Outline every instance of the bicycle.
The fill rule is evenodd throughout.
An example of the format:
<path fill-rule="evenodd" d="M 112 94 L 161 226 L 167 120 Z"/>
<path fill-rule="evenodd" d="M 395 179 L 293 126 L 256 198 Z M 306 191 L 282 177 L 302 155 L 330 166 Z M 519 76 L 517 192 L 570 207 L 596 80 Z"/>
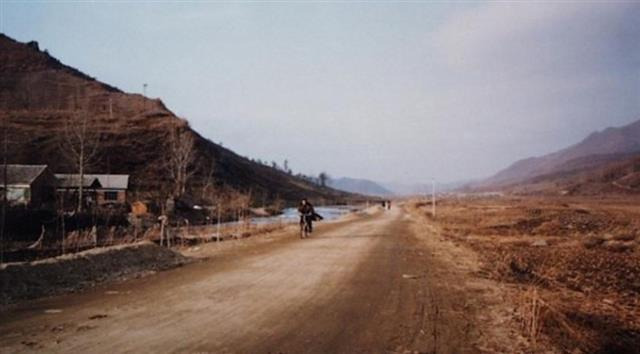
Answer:
<path fill-rule="evenodd" d="M 300 239 L 307 238 L 311 232 L 311 222 L 312 214 L 300 214 L 301 218 L 300 225 Z"/>

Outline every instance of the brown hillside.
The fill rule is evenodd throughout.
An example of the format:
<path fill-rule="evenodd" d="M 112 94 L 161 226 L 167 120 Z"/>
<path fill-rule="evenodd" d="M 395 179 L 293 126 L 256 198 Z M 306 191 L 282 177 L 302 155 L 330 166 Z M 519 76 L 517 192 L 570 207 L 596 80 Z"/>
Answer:
<path fill-rule="evenodd" d="M 91 129 L 101 134 L 99 158 L 90 171 L 97 172 L 123 173 L 132 174 L 131 181 L 133 192 L 153 193 L 166 188 L 167 174 L 162 164 L 166 157 L 167 146 L 166 139 L 171 127 L 185 122 L 173 114 L 160 100 L 149 99 L 138 94 L 128 94 L 88 76 L 75 69 L 61 63 L 46 52 L 40 50 L 36 42 L 20 43 L 0 33 L 0 111 L 9 135 L 9 163 L 49 164 L 55 172 L 72 172 L 71 165 L 60 154 L 60 140 L 63 136 L 64 122 L 79 112 L 86 112 L 95 120 Z M 329 202 L 354 196 L 333 189 L 323 188 L 275 169 L 254 162 L 216 144 L 187 128 L 195 139 L 195 161 L 191 168 L 196 172 L 191 181 L 191 188 L 197 188 L 209 170 L 211 159 L 215 160 L 214 180 L 218 183 L 242 192 L 251 192 L 254 200 L 263 202 L 278 198 L 292 202 L 304 196 Z"/>
<path fill-rule="evenodd" d="M 610 156 L 594 155 L 572 160 L 567 163 L 567 168 L 557 172 L 538 176 L 512 185 L 504 186 L 503 190 L 519 194 L 551 194 L 574 195 L 640 195 L 640 154 L 633 154 L 629 155 L 616 155 L 615 159 Z"/>
<path fill-rule="evenodd" d="M 539 176 L 561 173 L 569 173 L 576 169 L 576 163 L 586 166 L 597 167 L 615 161 L 623 160 L 631 154 L 640 153 L 640 120 L 621 127 L 611 127 L 599 132 L 594 132 L 582 141 L 565 149 L 547 155 L 520 160 L 488 179 L 477 185 L 481 187 L 499 187 L 523 182 Z"/>

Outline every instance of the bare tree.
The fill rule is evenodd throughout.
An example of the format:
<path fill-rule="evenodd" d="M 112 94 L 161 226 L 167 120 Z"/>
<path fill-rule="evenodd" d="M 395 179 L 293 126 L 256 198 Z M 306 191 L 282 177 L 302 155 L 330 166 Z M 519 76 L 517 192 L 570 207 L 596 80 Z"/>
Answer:
<path fill-rule="evenodd" d="M 189 168 L 193 161 L 194 139 L 191 133 L 189 132 L 187 123 L 184 121 L 179 125 L 175 124 L 171 126 L 169 133 L 169 150 L 167 155 L 166 166 L 170 177 L 173 181 L 173 185 L 172 198 L 178 198 L 185 194 L 187 182 L 193 173 Z"/>
<path fill-rule="evenodd" d="M 210 163 L 208 171 L 206 176 L 203 182 L 201 194 L 201 199 L 210 205 L 215 205 L 218 222 L 220 217 L 220 201 L 220 191 L 216 190 L 214 185 L 214 181 L 215 161 L 212 156 Z M 212 222 L 213 215 L 211 214 L 211 210 L 209 210 L 207 218 L 210 219 L 208 223 Z"/>
<path fill-rule="evenodd" d="M 326 187 L 326 184 L 329 178 L 328 174 L 324 172 L 322 172 L 318 175 L 318 179 L 319 183 L 322 187 Z"/>
<path fill-rule="evenodd" d="M 203 200 L 205 200 L 209 199 L 210 195 L 213 190 L 214 179 L 213 177 L 215 170 L 215 165 L 216 165 L 215 161 L 212 157 L 211 159 L 208 171 L 203 182 L 204 182 L 202 188 L 201 196 Z"/>
<path fill-rule="evenodd" d="M 288 159 L 285 159 L 284 162 L 284 168 L 283 166 L 284 171 L 290 175 L 292 175 L 293 172 L 292 171 L 289 166 L 289 162 Z"/>
<path fill-rule="evenodd" d="M 74 167 L 78 175 L 78 202 L 76 210 L 81 212 L 83 208 L 84 190 L 83 182 L 86 171 L 95 161 L 97 157 L 101 138 L 100 132 L 95 129 L 94 119 L 91 119 L 88 111 L 83 110 L 68 117 L 64 122 L 64 133 L 60 145 L 63 155 Z"/>

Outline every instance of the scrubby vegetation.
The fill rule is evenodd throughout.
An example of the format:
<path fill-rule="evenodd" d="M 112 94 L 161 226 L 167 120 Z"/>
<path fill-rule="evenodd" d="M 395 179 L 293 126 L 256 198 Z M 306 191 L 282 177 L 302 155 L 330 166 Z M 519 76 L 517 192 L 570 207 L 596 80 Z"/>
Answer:
<path fill-rule="evenodd" d="M 437 219 L 430 217 L 430 204 L 424 201 L 415 204 L 425 218 L 429 218 L 440 235 L 457 243 L 469 246 L 479 254 L 485 262 L 481 276 L 505 283 L 513 289 L 513 300 L 518 306 L 516 316 L 522 324 L 523 332 L 534 342 L 545 342 L 567 352 L 624 353 L 635 353 L 640 346 L 640 212 L 638 200 L 627 198 L 604 199 L 515 197 L 511 198 L 450 198 L 439 201 Z"/>

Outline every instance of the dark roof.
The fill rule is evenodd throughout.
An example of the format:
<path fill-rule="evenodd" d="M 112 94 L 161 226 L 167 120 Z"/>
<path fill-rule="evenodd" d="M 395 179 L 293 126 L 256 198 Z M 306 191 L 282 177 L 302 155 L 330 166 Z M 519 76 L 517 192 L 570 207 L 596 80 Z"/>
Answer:
<path fill-rule="evenodd" d="M 79 184 L 80 179 L 78 174 L 54 174 L 57 180 L 57 184 L 59 188 L 79 188 L 80 182 Z M 82 184 L 83 188 L 100 188 L 101 185 L 98 179 L 89 175 L 84 175 Z"/>
<path fill-rule="evenodd" d="M 117 174 L 88 174 L 87 176 L 91 178 L 97 178 L 103 189 L 122 189 L 126 190 L 128 187 L 129 175 Z"/>
<path fill-rule="evenodd" d="M 47 165 L 17 165 L 10 164 L 6 165 L 7 171 L 7 178 L 6 185 L 31 185 L 37 177 L 38 177 L 47 169 Z M 4 165 L 0 165 L 0 185 L 5 185 L 4 176 Z"/>
<path fill-rule="evenodd" d="M 124 190 L 128 189 L 128 185 L 129 175 L 103 174 L 84 174 L 83 179 L 83 186 L 86 187 L 109 189 L 120 189 Z M 59 181 L 58 185 L 61 187 L 72 187 L 77 188 L 79 184 L 79 174 L 56 174 L 55 176 Z"/>

